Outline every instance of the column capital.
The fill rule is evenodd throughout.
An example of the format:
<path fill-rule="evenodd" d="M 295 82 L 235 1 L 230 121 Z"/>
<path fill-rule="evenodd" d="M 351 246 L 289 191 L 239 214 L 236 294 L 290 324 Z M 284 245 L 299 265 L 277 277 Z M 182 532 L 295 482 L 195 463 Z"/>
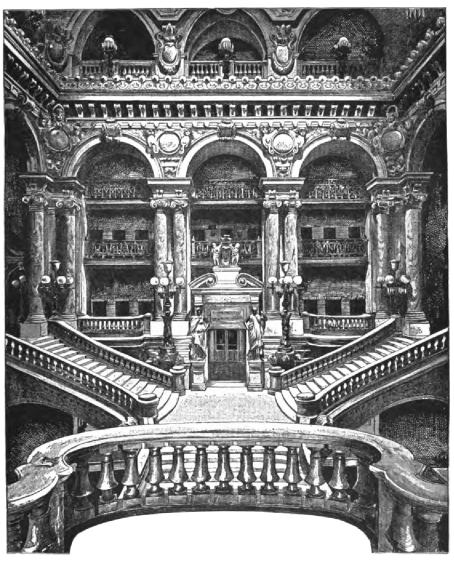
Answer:
<path fill-rule="evenodd" d="M 150 201 L 150 207 L 156 209 L 170 209 L 175 211 L 184 209 L 188 207 L 188 200 L 181 198 L 177 199 L 167 198 L 152 198 Z"/>
<path fill-rule="evenodd" d="M 42 173 L 27 173 L 19 175 L 19 179 L 25 186 L 27 195 L 32 194 L 38 192 L 42 192 L 51 188 L 53 184 L 54 179 L 46 174 Z"/>
<path fill-rule="evenodd" d="M 80 205 L 75 197 L 71 195 L 66 195 L 63 197 L 56 199 L 56 208 L 62 211 L 67 214 L 74 214 L 75 212 L 80 210 Z"/>
<path fill-rule="evenodd" d="M 270 190 L 265 193 L 265 198 L 263 202 L 263 207 L 271 213 L 277 213 L 282 206 L 283 202 L 282 200 L 277 198 L 276 191 Z"/>
<path fill-rule="evenodd" d="M 70 193 L 75 195 L 73 196 L 80 196 L 86 194 L 86 189 L 80 182 L 76 177 L 61 177 L 54 180 L 54 191 L 57 192 Z"/>
<path fill-rule="evenodd" d="M 147 178 L 147 184 L 154 199 L 165 198 L 180 198 L 187 199 L 192 193 L 192 178 L 153 178 Z"/>
<path fill-rule="evenodd" d="M 292 191 L 299 193 L 303 187 L 306 179 L 302 177 L 292 178 L 270 178 L 260 178 L 260 188 L 264 191 L 274 190 L 278 194 L 284 196 L 288 194 Z"/>
<path fill-rule="evenodd" d="M 39 192 L 34 192 L 23 197 L 21 201 L 29 206 L 30 211 L 42 211 L 48 206 L 49 202 L 49 194 L 46 190 Z"/>
<path fill-rule="evenodd" d="M 283 201 L 283 206 L 288 209 L 289 213 L 291 211 L 296 212 L 302 206 L 302 202 L 299 198 L 299 193 L 295 190 L 291 190 L 288 195 L 288 197 L 284 200 Z"/>
<path fill-rule="evenodd" d="M 366 186 L 366 190 L 370 194 L 372 209 L 375 213 L 388 213 L 394 208 L 399 205 L 404 205 L 415 208 L 421 207 L 427 196 L 427 187 L 433 175 L 433 172 L 408 172 L 398 177 L 378 177 L 371 180 Z"/>

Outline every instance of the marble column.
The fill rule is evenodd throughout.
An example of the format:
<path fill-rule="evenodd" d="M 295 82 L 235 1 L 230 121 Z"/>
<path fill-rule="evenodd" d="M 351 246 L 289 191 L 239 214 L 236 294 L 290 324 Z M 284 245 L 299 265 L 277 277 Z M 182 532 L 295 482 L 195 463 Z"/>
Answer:
<path fill-rule="evenodd" d="M 187 311 L 187 288 L 188 280 L 186 267 L 187 263 L 186 221 L 185 212 L 187 206 L 187 202 L 181 202 L 176 205 L 174 209 L 173 222 L 173 246 L 174 268 L 174 281 L 179 277 L 183 278 L 185 282 L 183 287 L 175 296 L 174 310 L 176 318 L 185 318 Z"/>
<path fill-rule="evenodd" d="M 156 210 L 154 222 L 154 272 L 155 276 L 160 277 L 166 276 L 162 263 L 168 260 L 167 223 L 167 216 L 165 206 L 167 205 L 163 202 L 152 201 L 151 204 Z"/>
<path fill-rule="evenodd" d="M 279 244 L 279 209 L 282 205 L 281 201 L 268 199 L 264 201 L 263 205 L 268 212 L 265 224 L 265 274 L 264 281 L 267 286 L 270 277 L 275 277 L 279 279 L 280 274 L 279 259 L 280 261 Z M 266 296 L 266 310 L 269 312 L 279 312 L 279 307 L 271 290 L 267 287 Z"/>
<path fill-rule="evenodd" d="M 56 215 L 55 217 L 56 210 L 55 205 L 56 207 L 55 200 L 49 199 L 46 209 L 45 216 L 46 230 L 46 239 L 45 241 L 46 249 L 44 261 L 44 264 L 46 268 L 49 266 L 51 261 L 56 258 Z"/>
<path fill-rule="evenodd" d="M 27 273 L 28 289 L 28 307 L 29 309 L 27 318 L 20 328 L 20 334 L 22 338 L 36 338 L 47 334 L 47 323 L 44 312 L 41 296 L 38 289 L 44 274 L 44 236 L 45 214 L 45 207 L 47 203 L 47 199 L 45 193 L 35 193 L 32 195 L 28 195 L 23 198 L 24 203 L 29 205 L 29 224 L 30 228 L 29 237 L 30 243 L 28 267 Z"/>
<path fill-rule="evenodd" d="M 284 203 L 287 210 L 284 221 L 284 259 L 289 262 L 289 267 L 288 274 L 294 276 L 298 274 L 298 238 L 297 234 L 298 210 L 301 206 L 301 201 L 294 197 L 296 195 L 291 195 L 290 199 Z M 298 310 L 297 298 L 295 294 L 292 294 L 290 302 L 290 310 Z"/>
<path fill-rule="evenodd" d="M 384 277 L 389 274 L 390 268 L 389 245 L 389 241 L 390 219 L 389 214 L 382 210 L 378 209 L 375 219 L 377 248 L 376 249 L 376 259 L 377 263 L 376 274 L 376 279 L 380 277 Z M 376 305 L 377 311 L 376 318 L 379 319 L 387 318 L 387 304 L 385 294 L 378 288 L 376 288 Z M 375 279 L 374 284 L 378 285 Z"/>
<path fill-rule="evenodd" d="M 78 293 L 76 303 L 76 312 L 81 315 L 86 315 L 88 306 L 87 279 L 84 260 L 85 258 L 85 247 L 88 230 L 85 202 L 85 198 L 82 194 L 80 201 L 80 209 L 78 213 L 78 245 L 77 264 L 78 284 L 76 288 Z"/>
<path fill-rule="evenodd" d="M 64 258 L 63 262 L 64 268 L 64 275 L 73 278 L 73 282 L 69 286 L 61 317 L 65 322 L 76 327 L 76 299 L 75 286 L 76 264 L 76 212 L 79 208 L 74 198 L 66 198 L 57 202 L 57 208 L 61 210 L 64 221 Z"/>

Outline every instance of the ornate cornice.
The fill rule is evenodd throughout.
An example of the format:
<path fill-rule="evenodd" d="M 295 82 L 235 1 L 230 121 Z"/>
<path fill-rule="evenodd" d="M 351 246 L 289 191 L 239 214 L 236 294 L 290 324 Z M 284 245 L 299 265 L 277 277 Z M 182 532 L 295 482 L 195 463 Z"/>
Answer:
<path fill-rule="evenodd" d="M 371 194 L 371 208 L 374 213 L 389 213 L 398 206 L 404 206 L 408 208 L 421 208 L 427 197 L 427 188 L 432 177 L 433 173 L 429 172 L 415 173 L 410 172 L 402 175 L 398 178 L 375 178 L 366 185 L 366 190 Z"/>

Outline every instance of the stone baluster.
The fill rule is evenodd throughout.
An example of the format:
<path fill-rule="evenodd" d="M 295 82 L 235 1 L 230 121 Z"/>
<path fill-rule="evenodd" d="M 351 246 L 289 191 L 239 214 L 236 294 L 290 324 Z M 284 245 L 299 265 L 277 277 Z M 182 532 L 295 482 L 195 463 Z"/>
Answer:
<path fill-rule="evenodd" d="M 376 482 L 369 469 L 369 459 L 359 456 L 358 456 L 357 463 L 357 475 L 355 483 L 353 487 L 354 492 L 356 493 L 358 497 L 356 501 L 359 504 L 366 507 L 371 506 L 376 502 Z"/>
<path fill-rule="evenodd" d="M 90 453 L 79 453 L 77 459 L 77 464 L 74 483 L 71 491 L 71 495 L 74 500 L 74 505 L 77 510 L 88 510 L 91 506 L 90 499 L 94 492 L 94 489 L 91 483 L 89 473 L 89 461 Z"/>
<path fill-rule="evenodd" d="M 27 277 L 28 281 L 28 301 L 29 309 L 27 318 L 21 326 L 21 337 L 26 338 L 33 338 L 40 337 L 47 334 L 47 322 L 44 313 L 42 301 L 39 291 L 39 285 L 44 274 L 44 211 L 47 204 L 47 197 L 46 193 L 40 192 L 36 192 L 23 198 L 23 202 L 29 205 L 29 223 L 30 227 L 29 238 L 30 245 Z"/>
<path fill-rule="evenodd" d="M 195 467 L 192 475 L 191 480 L 197 484 L 193 487 L 192 492 L 196 495 L 210 493 L 210 487 L 206 483 L 211 477 L 208 468 L 208 461 L 206 447 L 204 446 L 197 446 L 196 451 Z"/>
<path fill-rule="evenodd" d="M 411 553 L 417 551 L 417 546 L 413 530 L 413 522 L 412 507 L 408 502 L 401 500 L 395 500 L 390 528 L 390 532 L 391 538 L 395 546 L 396 552 Z"/>
<path fill-rule="evenodd" d="M 139 477 L 137 459 L 138 451 L 137 449 L 123 448 L 123 451 L 125 459 L 125 470 L 121 482 L 124 488 L 123 497 L 125 499 L 130 499 L 138 496 L 138 487 Z"/>
<path fill-rule="evenodd" d="M 99 500 L 102 502 L 107 503 L 113 501 L 116 496 L 115 490 L 118 485 L 114 475 L 114 471 L 112 455 L 110 452 L 102 454 L 102 455 L 100 476 L 96 486 L 97 490 L 100 491 Z"/>
<path fill-rule="evenodd" d="M 302 476 L 300 472 L 299 460 L 298 453 L 298 448 L 294 447 L 287 447 L 287 457 L 286 468 L 284 473 L 283 478 L 287 483 L 287 485 L 284 490 L 285 493 L 293 496 L 301 494 L 301 490 L 298 486 L 298 483 L 302 480 Z"/>
<path fill-rule="evenodd" d="M 299 463 L 304 476 L 305 476 L 309 473 L 310 467 L 309 463 L 307 460 L 306 455 L 302 446 L 301 446 L 298 451 L 299 459 Z"/>
<path fill-rule="evenodd" d="M 147 483 L 146 496 L 158 496 L 162 494 L 163 490 L 161 486 L 164 476 L 162 465 L 161 447 L 152 447 L 150 450 L 148 464 L 148 472 L 146 480 Z"/>
<path fill-rule="evenodd" d="M 428 510 L 418 510 L 417 515 L 419 526 L 419 533 L 418 540 L 420 544 L 420 550 L 424 552 L 435 553 L 440 551 L 440 537 L 439 528 L 442 517 L 441 513 Z"/>
<path fill-rule="evenodd" d="M 180 277 L 184 279 L 185 283 L 183 287 L 175 295 L 174 311 L 177 320 L 179 317 L 184 319 L 187 313 L 187 271 L 186 273 L 187 257 L 186 226 L 186 217 L 185 208 L 187 208 L 187 201 L 176 201 L 176 207 L 174 208 L 173 227 L 173 246 L 174 268 L 174 279 Z"/>
<path fill-rule="evenodd" d="M 272 198 L 264 200 L 263 205 L 268 212 L 265 223 L 265 256 L 266 260 L 265 271 L 265 281 L 267 282 L 270 277 L 274 277 L 279 278 L 279 262 L 280 258 L 279 247 L 279 212 L 282 202 Z M 271 289 L 267 289 L 266 296 L 267 311 L 275 311 L 279 309 L 275 302 L 274 294 Z"/>
<path fill-rule="evenodd" d="M 66 198 L 56 202 L 57 209 L 61 209 L 64 220 L 65 229 L 64 238 L 65 251 L 64 262 L 66 270 L 65 275 L 71 275 L 75 280 L 76 270 L 76 211 L 80 208 L 74 198 Z M 74 281 L 69 287 L 61 317 L 67 323 L 76 328 L 75 286 Z"/>
<path fill-rule="evenodd" d="M 23 511 L 13 511 L 9 510 L 7 516 L 7 549 L 8 553 L 16 553 L 20 552 L 25 542 L 24 529 L 25 515 Z"/>
<path fill-rule="evenodd" d="M 264 450 L 263 463 L 262 471 L 260 477 L 261 481 L 264 483 L 260 490 L 261 494 L 266 495 L 275 494 L 278 492 L 278 488 L 273 483 L 279 480 L 279 477 L 276 470 L 275 459 L 275 448 L 272 446 L 265 446 Z"/>
<path fill-rule="evenodd" d="M 322 469 L 322 458 L 319 450 L 315 449 L 311 450 L 310 464 L 310 468 L 305 480 L 310 486 L 306 496 L 312 498 L 324 498 L 326 494 L 320 487 L 325 484 L 325 480 L 323 476 Z"/>
<path fill-rule="evenodd" d="M 251 446 L 243 446 L 242 451 L 240 455 L 240 468 L 238 476 L 238 479 L 242 484 L 238 489 L 239 494 L 247 495 L 251 495 L 255 494 L 256 490 L 255 486 L 252 484 L 256 481 L 256 477 L 253 466 L 253 455 Z"/>
<path fill-rule="evenodd" d="M 22 549 L 22 553 L 32 553 L 52 551 L 54 540 L 51 539 L 49 519 L 49 505 L 50 493 L 38 501 L 34 504 L 28 516 L 29 522 L 26 540 Z"/>
<path fill-rule="evenodd" d="M 331 499 L 340 502 L 347 502 L 348 500 L 347 490 L 349 486 L 345 472 L 345 454 L 341 451 L 335 451 L 333 458 L 333 471 L 331 480 L 328 483 L 332 490 Z"/>
<path fill-rule="evenodd" d="M 233 487 L 229 483 L 234 477 L 233 473 L 230 466 L 230 455 L 229 448 L 226 444 L 219 447 L 218 456 L 218 463 L 215 475 L 215 479 L 220 483 L 215 487 L 215 492 L 218 494 L 231 494 L 233 491 Z"/>
<path fill-rule="evenodd" d="M 173 482 L 173 487 L 169 489 L 169 495 L 185 495 L 187 492 L 187 487 L 183 484 L 188 480 L 188 476 L 185 467 L 183 446 L 176 446 L 174 449 L 172 465 L 169 475 L 169 481 Z"/>

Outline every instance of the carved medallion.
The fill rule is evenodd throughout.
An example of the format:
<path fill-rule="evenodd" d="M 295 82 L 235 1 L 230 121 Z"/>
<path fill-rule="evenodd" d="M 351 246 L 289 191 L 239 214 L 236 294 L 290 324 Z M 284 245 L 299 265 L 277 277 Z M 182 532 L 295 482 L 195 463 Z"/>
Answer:
<path fill-rule="evenodd" d="M 282 24 L 281 26 L 276 26 L 276 33 L 271 35 L 271 41 L 273 44 L 273 50 L 271 54 L 271 61 L 273 70 L 278 74 L 283 75 L 289 74 L 293 69 L 295 57 L 295 51 L 294 47 L 296 42 L 296 37 L 292 30 L 290 25 L 286 25 Z"/>
<path fill-rule="evenodd" d="M 172 154 L 178 151 L 180 144 L 180 137 L 174 132 L 165 132 L 160 135 L 158 142 L 159 147 L 163 153 L 168 154 Z"/>
<path fill-rule="evenodd" d="M 176 27 L 169 22 L 167 25 L 162 27 L 162 32 L 157 33 L 158 46 L 157 44 L 158 64 L 160 69 L 163 73 L 171 75 L 177 73 L 181 60 L 181 51 L 180 47 L 181 39 L 181 34 L 176 33 Z"/>

